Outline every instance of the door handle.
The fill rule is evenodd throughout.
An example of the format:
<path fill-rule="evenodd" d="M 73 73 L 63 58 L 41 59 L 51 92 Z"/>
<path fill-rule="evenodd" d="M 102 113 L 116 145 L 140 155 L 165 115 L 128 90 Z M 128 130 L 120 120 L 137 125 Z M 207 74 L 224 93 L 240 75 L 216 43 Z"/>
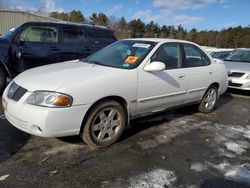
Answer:
<path fill-rule="evenodd" d="M 16 55 L 17 59 L 21 59 L 22 53 L 21 52 L 17 52 Z"/>
<path fill-rule="evenodd" d="M 213 71 L 209 71 L 210 76 L 212 73 L 213 75 Z"/>

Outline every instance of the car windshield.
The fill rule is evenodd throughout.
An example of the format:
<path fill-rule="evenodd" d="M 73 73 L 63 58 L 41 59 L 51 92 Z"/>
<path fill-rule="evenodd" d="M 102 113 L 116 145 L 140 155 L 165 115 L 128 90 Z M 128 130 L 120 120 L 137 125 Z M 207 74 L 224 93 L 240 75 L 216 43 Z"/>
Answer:
<path fill-rule="evenodd" d="M 89 56 L 81 61 L 98 64 L 100 65 L 112 67 L 126 69 L 132 69 L 140 65 L 140 64 L 146 56 L 152 49 L 155 45 L 157 43 L 153 42 L 138 40 L 123 40 L 114 43 Z"/>
<path fill-rule="evenodd" d="M 236 50 L 232 55 L 228 56 L 225 60 L 227 61 L 242 62 L 250 63 L 250 50 Z"/>
<path fill-rule="evenodd" d="M 12 37 L 13 35 L 14 34 L 15 34 L 17 29 L 18 29 L 20 25 L 16 25 L 18 26 L 15 26 L 9 29 L 9 31 L 8 31 L 2 35 L 1 34 L 0 38 L 8 39 Z"/>

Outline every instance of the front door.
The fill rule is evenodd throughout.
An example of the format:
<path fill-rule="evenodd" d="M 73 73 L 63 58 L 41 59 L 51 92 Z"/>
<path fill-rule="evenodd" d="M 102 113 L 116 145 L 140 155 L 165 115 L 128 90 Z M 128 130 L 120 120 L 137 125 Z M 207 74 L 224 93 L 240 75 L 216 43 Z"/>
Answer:
<path fill-rule="evenodd" d="M 57 52 L 55 49 L 57 45 L 58 39 L 58 33 L 57 28 L 56 26 L 37 24 L 39 25 L 31 25 L 25 28 L 20 34 L 17 38 L 18 38 L 18 42 L 15 44 L 15 48 L 13 48 L 14 52 L 12 52 L 17 60 L 18 64 L 17 62 L 16 69 L 20 72 L 21 72 L 27 69 L 56 62 L 58 61 L 58 57 Z"/>
<path fill-rule="evenodd" d="M 138 76 L 138 96 L 137 105 L 138 113 L 148 113 L 163 110 L 170 107 L 175 106 L 182 104 L 183 100 L 183 96 L 185 95 L 186 91 L 186 87 L 187 81 L 185 76 L 183 72 L 179 69 L 181 66 L 182 60 L 180 44 L 178 43 L 166 43 L 159 47 L 151 58 L 151 62 L 155 61 L 159 61 L 165 63 L 166 67 L 165 71 L 153 72 L 139 71 Z"/>

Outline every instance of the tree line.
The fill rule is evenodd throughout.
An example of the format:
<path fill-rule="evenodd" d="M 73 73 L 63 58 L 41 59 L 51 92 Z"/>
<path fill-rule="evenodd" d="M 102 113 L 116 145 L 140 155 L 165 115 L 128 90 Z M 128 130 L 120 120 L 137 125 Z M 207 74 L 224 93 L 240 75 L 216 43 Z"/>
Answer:
<path fill-rule="evenodd" d="M 208 30 L 198 31 L 194 28 L 189 31 L 185 30 L 182 25 L 177 26 L 171 25 L 159 25 L 153 21 L 148 23 L 144 23 L 141 19 L 133 19 L 128 21 L 123 17 L 117 19 L 112 16 L 108 16 L 103 13 L 93 13 L 90 17 L 86 17 L 79 11 L 74 10 L 68 13 L 62 12 L 51 12 L 49 15 L 54 18 L 66 21 L 74 22 L 79 23 L 87 23 L 97 25 L 105 26 L 115 30 L 115 33 L 118 39 L 129 38 L 135 38 L 150 37 L 154 38 L 158 37 L 165 38 L 170 38 L 188 40 L 204 46 L 208 46 L 222 48 L 235 48 L 250 47 L 250 26 L 246 27 L 239 26 L 235 27 L 230 27 L 226 29 L 222 29 L 221 31 Z"/>

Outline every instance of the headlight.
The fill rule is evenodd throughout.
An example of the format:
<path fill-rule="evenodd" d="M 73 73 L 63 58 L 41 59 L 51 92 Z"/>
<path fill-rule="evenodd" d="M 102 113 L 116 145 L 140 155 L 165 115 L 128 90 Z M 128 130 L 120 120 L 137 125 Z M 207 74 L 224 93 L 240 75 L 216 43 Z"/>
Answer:
<path fill-rule="evenodd" d="M 250 79 L 250 74 L 248 74 L 247 79 Z"/>
<path fill-rule="evenodd" d="M 64 94 L 54 92 L 44 91 L 35 91 L 27 98 L 26 103 L 39 106 L 50 107 L 70 107 L 72 104 L 73 100 L 71 96 Z"/>

